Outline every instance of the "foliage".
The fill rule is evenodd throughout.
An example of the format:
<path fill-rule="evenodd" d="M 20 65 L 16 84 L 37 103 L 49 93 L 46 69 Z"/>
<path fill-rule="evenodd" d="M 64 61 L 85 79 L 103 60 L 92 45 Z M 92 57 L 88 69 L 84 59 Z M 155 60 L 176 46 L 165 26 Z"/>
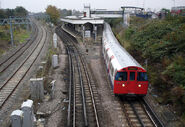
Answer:
<path fill-rule="evenodd" d="M 119 27 L 122 23 L 120 22 L 122 22 L 122 18 L 117 18 L 119 19 L 105 19 L 105 21 L 109 23 L 112 28 L 113 26 L 113 28 L 119 25 Z"/>
<path fill-rule="evenodd" d="M 11 42 L 10 35 L 10 27 L 7 23 L 7 25 L 0 26 L 0 55 L 1 55 L 7 51 L 7 49 L 8 51 L 11 45 L 10 40 Z M 23 17 L 27 16 L 28 12 L 26 9 L 20 6 L 19 6 L 14 9 L 0 9 L 0 17 L 1 19 L 8 18 L 11 16 L 12 17 Z M 25 30 L 24 26 L 21 26 L 13 25 L 14 37 L 14 43 L 17 44 L 22 43 L 20 42 L 25 42 L 27 38 L 28 38 L 30 33 L 29 33 Z"/>
<path fill-rule="evenodd" d="M 129 40 L 132 35 L 134 34 L 135 30 L 131 27 L 129 27 L 125 32 L 125 39 L 128 40 Z"/>
<path fill-rule="evenodd" d="M 15 16 L 15 10 L 13 9 L 6 9 L 5 12 L 5 17 L 8 18 L 11 16 Z"/>
<path fill-rule="evenodd" d="M 28 12 L 26 9 L 20 6 L 19 6 L 15 8 L 15 16 L 22 17 L 23 17 L 27 16 Z"/>
<path fill-rule="evenodd" d="M 28 11 L 23 7 L 19 6 L 14 9 L 2 9 L 4 10 L 0 9 L 0 18 L 9 18 L 10 16 L 13 17 L 26 17 L 28 15 Z"/>
<path fill-rule="evenodd" d="M 4 10 L 0 9 L 0 18 L 3 18 L 1 19 L 6 18 L 6 16 Z"/>
<path fill-rule="evenodd" d="M 64 9 L 60 10 L 62 9 L 58 10 L 60 11 L 60 16 L 63 17 L 72 15 L 72 11 L 70 10 Z"/>
<path fill-rule="evenodd" d="M 9 49 L 11 46 L 10 29 L 10 26 L 8 25 L 4 25 L 6 26 L 0 26 L 0 56 L 8 50 L 9 50 Z M 15 45 L 25 42 L 28 37 L 29 37 L 30 33 L 26 31 L 26 28 L 17 26 L 14 26 L 14 43 Z"/>
<path fill-rule="evenodd" d="M 20 31 L 17 27 L 17 30 L 14 31 L 14 42 L 17 44 L 26 42 L 26 39 L 28 39 L 30 34 L 30 32 L 29 32 L 25 29 L 20 29 Z"/>
<path fill-rule="evenodd" d="M 60 18 L 60 11 L 54 6 L 50 5 L 46 8 L 46 12 L 50 17 L 51 22 L 55 24 L 57 23 L 59 18 Z"/>
<path fill-rule="evenodd" d="M 174 56 L 172 62 L 168 65 L 167 65 L 165 69 L 162 73 L 165 77 L 170 78 L 167 80 L 173 80 L 174 83 L 178 86 L 180 86 L 184 88 L 185 90 L 185 61 L 184 56 L 180 55 L 176 55 L 178 56 Z"/>

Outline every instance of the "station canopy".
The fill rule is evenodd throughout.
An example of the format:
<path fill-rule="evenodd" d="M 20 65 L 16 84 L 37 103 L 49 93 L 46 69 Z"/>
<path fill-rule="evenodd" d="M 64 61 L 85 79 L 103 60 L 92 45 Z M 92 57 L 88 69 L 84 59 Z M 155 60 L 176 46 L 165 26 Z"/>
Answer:
<path fill-rule="evenodd" d="M 61 21 L 73 24 L 84 24 L 88 23 L 95 24 L 104 24 L 104 20 L 103 19 L 95 18 L 61 18 Z"/>

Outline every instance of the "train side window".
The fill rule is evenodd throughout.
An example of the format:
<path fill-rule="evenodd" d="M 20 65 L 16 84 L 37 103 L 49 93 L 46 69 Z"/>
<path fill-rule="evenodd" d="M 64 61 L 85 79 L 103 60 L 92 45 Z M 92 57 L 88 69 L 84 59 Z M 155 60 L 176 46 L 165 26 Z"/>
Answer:
<path fill-rule="evenodd" d="M 109 62 L 109 58 L 107 53 L 107 59 L 106 57 L 107 61 L 108 62 Z"/>
<path fill-rule="evenodd" d="M 112 65 L 111 64 L 112 67 L 111 70 L 112 68 L 111 72 L 113 77 L 114 69 Z"/>
<path fill-rule="evenodd" d="M 137 80 L 140 81 L 148 81 L 147 73 L 145 72 L 137 72 Z"/>
<path fill-rule="evenodd" d="M 110 74 L 113 75 L 113 67 L 111 61 L 110 64 Z"/>
<path fill-rule="evenodd" d="M 117 69 L 115 69 L 113 75 L 114 77 L 117 71 Z"/>
<path fill-rule="evenodd" d="M 115 80 L 118 81 L 127 81 L 127 72 L 117 72 L 116 77 L 115 75 Z"/>
<path fill-rule="evenodd" d="M 136 80 L 135 79 L 135 72 L 130 72 L 130 81 Z"/>
<path fill-rule="evenodd" d="M 105 59 L 107 63 L 107 53 L 105 53 Z"/>

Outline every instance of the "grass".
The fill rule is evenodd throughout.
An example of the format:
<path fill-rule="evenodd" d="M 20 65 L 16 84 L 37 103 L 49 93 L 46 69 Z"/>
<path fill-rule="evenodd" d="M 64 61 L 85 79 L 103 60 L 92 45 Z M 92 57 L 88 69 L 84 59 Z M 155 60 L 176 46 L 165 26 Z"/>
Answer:
<path fill-rule="evenodd" d="M 5 50 L 0 48 L 0 56 L 5 53 Z"/>
<path fill-rule="evenodd" d="M 15 44 L 21 44 L 25 42 L 26 42 L 26 41 L 29 37 L 30 36 L 30 32 L 26 31 L 25 29 L 21 29 L 20 32 L 14 32 L 14 36 Z"/>
<path fill-rule="evenodd" d="M 9 30 L 9 28 L 10 30 L 9 25 L 4 25 L 6 26 L 0 26 L 0 56 L 1 56 L 9 50 L 10 50 L 11 46 L 11 39 Z M 26 31 L 26 29 L 22 27 L 20 27 L 14 26 L 14 44 L 17 45 L 21 44 L 22 43 L 26 42 L 30 35 L 30 32 L 28 31 Z"/>

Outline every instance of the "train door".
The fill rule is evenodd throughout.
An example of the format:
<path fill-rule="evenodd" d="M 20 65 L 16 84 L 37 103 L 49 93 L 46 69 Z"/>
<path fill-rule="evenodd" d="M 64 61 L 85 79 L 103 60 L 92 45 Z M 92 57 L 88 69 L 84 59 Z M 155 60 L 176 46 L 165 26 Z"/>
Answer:
<path fill-rule="evenodd" d="M 128 73 L 128 87 L 129 85 L 128 90 L 128 94 L 135 94 L 137 84 L 136 86 L 137 83 L 136 78 L 136 71 L 131 70 L 133 71 L 129 70 Z"/>
<path fill-rule="evenodd" d="M 109 72 L 111 68 L 110 69 L 111 65 L 112 67 L 111 62 L 114 57 L 113 54 L 108 61 L 108 72 Z M 112 73 L 113 73 L 113 72 L 112 71 Z"/>

